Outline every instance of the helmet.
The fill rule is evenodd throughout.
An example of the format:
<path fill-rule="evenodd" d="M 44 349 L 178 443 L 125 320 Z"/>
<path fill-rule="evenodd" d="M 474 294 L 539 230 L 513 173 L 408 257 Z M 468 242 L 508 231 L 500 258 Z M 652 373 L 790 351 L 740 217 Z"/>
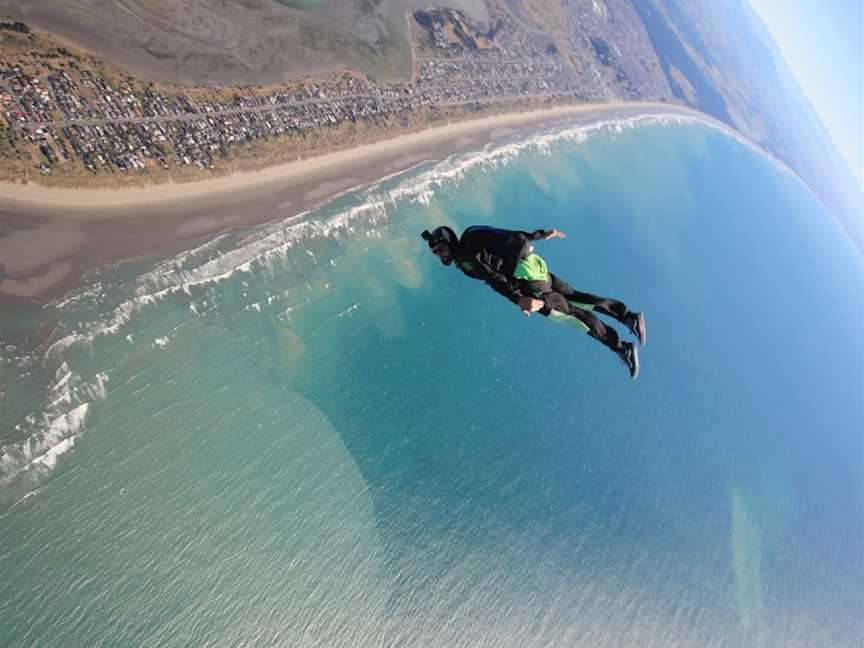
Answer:
<path fill-rule="evenodd" d="M 445 265 L 449 265 L 453 262 L 452 258 L 458 238 L 453 230 L 446 226 L 441 226 L 436 228 L 432 232 L 424 231 L 421 234 L 422 238 L 426 241 L 433 253 L 437 254 L 442 247 L 448 247 L 451 253 L 451 258 L 447 261 L 441 260 Z"/>

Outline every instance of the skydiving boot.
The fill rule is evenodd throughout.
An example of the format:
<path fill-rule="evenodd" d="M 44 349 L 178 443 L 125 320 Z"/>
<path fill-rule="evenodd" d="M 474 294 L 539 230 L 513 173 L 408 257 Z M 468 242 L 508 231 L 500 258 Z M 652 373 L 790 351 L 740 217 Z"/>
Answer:
<path fill-rule="evenodd" d="M 638 338 L 641 346 L 645 346 L 647 339 L 647 331 L 644 314 L 640 312 L 638 313 L 628 312 L 625 318 L 625 324 L 633 335 Z"/>
<path fill-rule="evenodd" d="M 627 366 L 632 379 L 637 379 L 639 372 L 639 362 L 638 349 L 633 343 L 627 342 L 623 342 L 617 353 L 622 362 Z"/>

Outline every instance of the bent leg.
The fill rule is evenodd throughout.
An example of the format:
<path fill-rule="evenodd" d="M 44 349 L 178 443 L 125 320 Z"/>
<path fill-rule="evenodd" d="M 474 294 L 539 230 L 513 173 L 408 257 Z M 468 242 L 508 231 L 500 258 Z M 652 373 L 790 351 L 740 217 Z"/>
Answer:
<path fill-rule="evenodd" d="M 624 324 L 628 324 L 627 317 L 630 311 L 625 304 L 617 300 L 600 297 L 591 294 L 577 291 L 564 281 L 549 272 L 553 290 L 563 296 L 574 307 L 588 311 L 592 310 L 611 317 Z"/>
<path fill-rule="evenodd" d="M 606 346 L 616 353 L 621 349 L 621 343 L 615 329 L 606 325 L 590 311 L 570 304 L 568 300 L 561 293 L 551 293 L 543 296 L 546 306 L 539 312 L 554 321 L 570 325 L 579 330 L 586 333 Z"/>

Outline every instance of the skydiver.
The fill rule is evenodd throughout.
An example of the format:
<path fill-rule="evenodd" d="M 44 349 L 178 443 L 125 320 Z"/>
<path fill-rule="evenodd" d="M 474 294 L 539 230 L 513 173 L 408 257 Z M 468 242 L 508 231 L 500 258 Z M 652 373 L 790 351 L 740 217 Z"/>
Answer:
<path fill-rule="evenodd" d="M 533 251 L 529 241 L 565 238 L 565 234 L 556 229 L 528 232 L 495 228 L 488 226 L 472 226 L 467 228 L 460 238 L 448 226 L 439 226 L 431 232 L 423 231 L 421 236 L 444 265 L 455 265 L 467 276 L 484 281 L 494 290 L 518 306 L 527 317 L 536 311 L 556 321 L 571 325 L 602 343 L 615 353 L 627 367 L 631 377 L 635 379 L 640 371 L 638 349 L 633 343 L 621 341 L 615 329 L 604 324 L 592 311 L 609 316 L 626 326 L 644 347 L 647 332 L 644 314 L 630 311 L 622 302 L 577 291 L 549 271 L 546 262 Z"/>

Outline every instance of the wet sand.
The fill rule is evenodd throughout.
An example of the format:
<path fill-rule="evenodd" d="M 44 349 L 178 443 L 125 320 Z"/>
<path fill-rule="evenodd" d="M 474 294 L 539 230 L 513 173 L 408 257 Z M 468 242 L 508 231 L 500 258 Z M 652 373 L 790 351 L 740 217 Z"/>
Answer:
<path fill-rule="evenodd" d="M 87 268 L 120 260 L 183 249 L 198 240 L 226 230 L 286 218 L 320 204 L 352 187 L 367 184 L 425 161 L 441 160 L 456 153 L 482 149 L 488 143 L 559 124 L 590 123 L 604 119 L 656 113 L 682 114 L 713 122 L 709 117 L 685 108 L 661 104 L 632 103 L 624 104 L 590 104 L 495 116 L 438 127 L 351 149 L 284 164 L 253 173 L 239 173 L 200 182 L 131 189 L 75 190 L 0 184 L 0 263 L 6 272 L 0 274 L 0 300 L 25 299 L 41 303 L 74 288 Z"/>

